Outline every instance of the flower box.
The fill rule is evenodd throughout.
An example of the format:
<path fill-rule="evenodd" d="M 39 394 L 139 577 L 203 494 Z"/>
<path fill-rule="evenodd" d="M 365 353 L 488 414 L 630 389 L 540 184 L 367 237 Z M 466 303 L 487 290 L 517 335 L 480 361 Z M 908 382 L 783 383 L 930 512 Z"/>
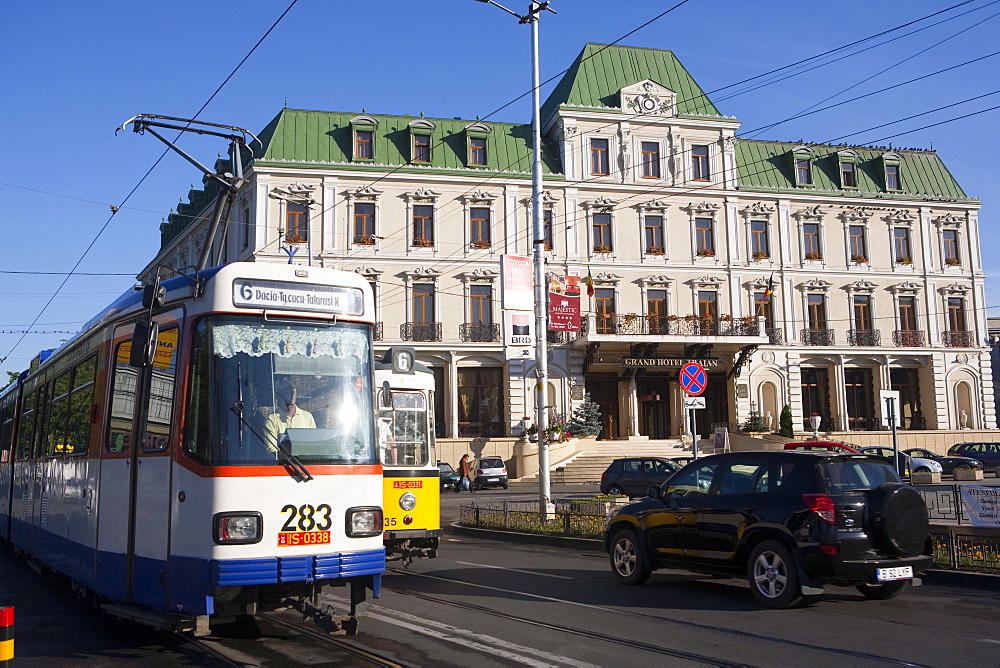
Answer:
<path fill-rule="evenodd" d="M 765 260 L 770 258 L 769 253 L 761 251 L 752 253 L 752 259 L 755 261 L 760 261 Z"/>
<path fill-rule="evenodd" d="M 431 240 L 421 238 L 413 239 L 412 246 L 419 247 L 433 247 L 435 243 Z"/>
<path fill-rule="evenodd" d="M 290 235 L 285 238 L 285 242 L 291 244 L 299 244 L 306 243 L 305 237 L 298 235 Z"/>
<path fill-rule="evenodd" d="M 612 253 L 612 248 L 608 246 L 604 245 L 596 245 L 593 249 L 593 253 L 604 254 L 608 254 Z"/>
<path fill-rule="evenodd" d="M 645 249 L 645 254 L 650 255 L 664 255 L 664 248 L 656 246 L 651 246 Z"/>
<path fill-rule="evenodd" d="M 867 258 L 862 255 L 851 255 L 851 262 L 858 264 L 864 264 L 868 262 Z"/>
<path fill-rule="evenodd" d="M 958 257 L 948 257 L 945 261 L 946 265 L 951 267 L 960 266 L 961 263 Z"/>
<path fill-rule="evenodd" d="M 375 245 L 376 241 L 374 237 L 368 237 L 364 237 L 356 238 L 353 243 L 356 245 Z"/>
<path fill-rule="evenodd" d="M 713 249 L 699 248 L 696 252 L 697 257 L 715 257 L 716 253 Z"/>
<path fill-rule="evenodd" d="M 814 261 L 818 261 L 822 260 L 822 255 L 818 253 L 807 253 L 804 257 L 805 260 Z"/>
<path fill-rule="evenodd" d="M 474 241 L 469 245 L 474 249 L 487 249 L 491 248 L 491 243 L 486 241 Z"/>
<path fill-rule="evenodd" d="M 904 265 L 908 265 L 912 264 L 912 259 L 909 257 L 897 257 L 895 261 L 898 264 Z"/>

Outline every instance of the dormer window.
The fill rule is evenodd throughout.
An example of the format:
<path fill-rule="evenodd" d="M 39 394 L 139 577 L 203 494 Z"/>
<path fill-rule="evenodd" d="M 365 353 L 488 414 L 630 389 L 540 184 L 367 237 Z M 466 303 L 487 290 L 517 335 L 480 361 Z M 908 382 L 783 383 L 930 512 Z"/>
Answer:
<path fill-rule="evenodd" d="M 893 152 L 882 154 L 883 171 L 885 179 L 885 186 L 886 190 L 902 190 L 901 179 L 900 155 Z"/>
<path fill-rule="evenodd" d="M 411 143 L 412 149 L 411 156 L 411 162 L 422 163 L 430 163 L 432 159 L 432 134 L 436 127 L 432 122 L 422 119 L 409 122 L 409 129 L 411 136 Z"/>
<path fill-rule="evenodd" d="M 802 145 L 793 149 L 793 156 L 795 175 L 795 183 L 799 186 L 811 186 L 813 182 L 811 163 L 814 153 L 812 149 L 806 146 Z"/>
<path fill-rule="evenodd" d="M 467 146 L 468 165 L 473 166 L 483 166 L 487 165 L 487 138 L 491 130 L 490 126 L 480 123 L 473 123 L 465 128 L 468 143 Z"/>
<path fill-rule="evenodd" d="M 373 160 L 375 157 L 375 133 L 378 124 L 377 120 L 369 116 L 358 116 L 351 119 L 350 124 L 353 132 L 354 142 L 354 149 L 353 158 L 356 160 Z"/>
<path fill-rule="evenodd" d="M 846 188 L 854 188 L 858 187 L 857 169 L 858 154 L 850 149 L 837 152 L 840 168 L 841 187 Z"/>

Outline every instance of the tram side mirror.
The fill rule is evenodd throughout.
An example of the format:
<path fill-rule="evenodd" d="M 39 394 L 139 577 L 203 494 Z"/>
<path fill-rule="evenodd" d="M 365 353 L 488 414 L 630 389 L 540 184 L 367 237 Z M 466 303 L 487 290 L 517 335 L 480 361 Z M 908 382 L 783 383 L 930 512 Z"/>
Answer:
<path fill-rule="evenodd" d="M 158 284 L 144 285 L 143 291 L 142 304 L 144 308 L 162 308 L 165 302 L 166 291 L 164 286 Z"/>
<path fill-rule="evenodd" d="M 384 381 L 382 387 L 382 391 L 381 395 L 383 407 L 388 409 L 393 407 L 393 400 L 390 383 L 388 381 Z"/>
<path fill-rule="evenodd" d="M 129 361 L 130 366 L 138 368 L 147 367 L 151 365 L 155 352 L 158 339 L 158 323 L 146 320 L 137 321 L 134 329 Z"/>

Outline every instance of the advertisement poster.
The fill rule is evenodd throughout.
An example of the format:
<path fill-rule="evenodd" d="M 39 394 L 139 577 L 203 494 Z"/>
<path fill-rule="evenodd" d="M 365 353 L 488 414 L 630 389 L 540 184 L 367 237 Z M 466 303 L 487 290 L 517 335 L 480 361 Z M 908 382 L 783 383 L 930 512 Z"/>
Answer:
<path fill-rule="evenodd" d="M 533 314 L 527 311 L 516 311 L 504 310 L 503 315 L 503 331 L 506 359 L 531 359 L 534 354 L 535 339 L 534 332 L 535 327 Z"/>
<path fill-rule="evenodd" d="M 580 314 L 581 276 L 563 276 L 549 275 L 549 323 L 548 327 L 550 331 L 580 331 Z"/>
<path fill-rule="evenodd" d="M 977 485 L 961 485 L 960 487 L 963 503 L 969 522 L 972 526 L 991 527 L 1000 527 L 1000 488 Z"/>
<path fill-rule="evenodd" d="M 501 290 L 502 308 L 506 310 L 513 310 L 534 311 L 533 281 L 533 267 L 531 258 L 523 256 L 503 255 L 501 259 Z"/>

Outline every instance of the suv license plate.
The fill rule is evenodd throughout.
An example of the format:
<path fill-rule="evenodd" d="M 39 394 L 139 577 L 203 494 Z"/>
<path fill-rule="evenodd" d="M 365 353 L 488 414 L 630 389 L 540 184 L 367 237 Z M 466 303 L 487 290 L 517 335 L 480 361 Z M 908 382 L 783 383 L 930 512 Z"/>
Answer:
<path fill-rule="evenodd" d="M 902 567 L 882 568 L 877 569 L 877 579 L 880 581 L 887 581 L 908 579 L 912 579 L 913 575 L 913 571 L 911 566 Z"/>
<path fill-rule="evenodd" d="M 487 481 L 492 483 L 499 482 L 499 478 L 488 478 Z"/>

